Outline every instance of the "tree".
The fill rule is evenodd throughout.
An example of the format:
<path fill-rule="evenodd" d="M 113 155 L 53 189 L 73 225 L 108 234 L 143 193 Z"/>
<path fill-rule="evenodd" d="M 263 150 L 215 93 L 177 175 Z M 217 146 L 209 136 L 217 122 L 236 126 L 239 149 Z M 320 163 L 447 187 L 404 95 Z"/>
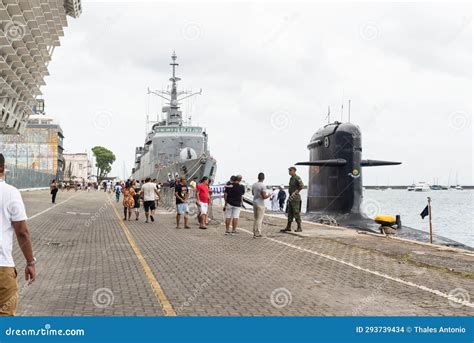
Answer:
<path fill-rule="evenodd" d="M 113 162 L 117 159 L 116 158 L 112 151 L 100 146 L 97 146 L 91 149 L 94 155 L 96 160 L 97 174 L 98 182 L 101 182 L 108 174 L 111 171 Z"/>

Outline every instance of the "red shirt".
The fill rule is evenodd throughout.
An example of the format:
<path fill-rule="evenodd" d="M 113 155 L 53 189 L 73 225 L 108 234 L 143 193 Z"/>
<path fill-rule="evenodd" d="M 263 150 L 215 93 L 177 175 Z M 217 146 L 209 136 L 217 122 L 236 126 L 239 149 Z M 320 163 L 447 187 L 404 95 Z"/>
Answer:
<path fill-rule="evenodd" d="M 209 203 L 210 198 L 209 195 L 209 188 L 207 184 L 201 183 L 196 186 L 196 190 L 198 197 L 199 201 L 203 203 Z"/>

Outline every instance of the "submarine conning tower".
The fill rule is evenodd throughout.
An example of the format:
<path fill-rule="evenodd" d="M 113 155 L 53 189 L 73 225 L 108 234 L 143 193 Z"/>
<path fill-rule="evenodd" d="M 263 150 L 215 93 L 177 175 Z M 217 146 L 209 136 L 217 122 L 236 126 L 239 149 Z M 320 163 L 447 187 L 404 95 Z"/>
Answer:
<path fill-rule="evenodd" d="M 298 162 L 297 165 L 306 165 L 310 167 L 309 174 L 307 205 L 307 212 L 318 212 L 330 214 L 338 214 L 361 215 L 360 210 L 362 199 L 362 167 L 373 166 L 398 165 L 402 162 L 396 162 L 373 160 L 362 160 L 362 149 L 361 132 L 358 126 L 350 123 L 334 122 L 325 126 L 317 131 L 312 137 L 308 147 L 310 151 L 310 162 Z"/>

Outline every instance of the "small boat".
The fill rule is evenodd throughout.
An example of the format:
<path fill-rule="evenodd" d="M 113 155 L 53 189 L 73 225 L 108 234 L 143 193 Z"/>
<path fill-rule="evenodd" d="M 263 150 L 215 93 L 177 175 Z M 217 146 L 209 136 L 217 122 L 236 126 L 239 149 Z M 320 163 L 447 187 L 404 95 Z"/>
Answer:
<path fill-rule="evenodd" d="M 418 182 L 415 186 L 414 190 L 415 192 L 419 192 L 430 191 L 431 189 L 428 183 L 424 182 Z"/>
<path fill-rule="evenodd" d="M 459 185 L 458 185 L 454 188 L 457 190 L 463 190 L 463 187 Z"/>
<path fill-rule="evenodd" d="M 413 184 L 407 187 L 407 191 L 414 191 L 415 190 L 415 186 L 416 186 L 413 182 Z"/>

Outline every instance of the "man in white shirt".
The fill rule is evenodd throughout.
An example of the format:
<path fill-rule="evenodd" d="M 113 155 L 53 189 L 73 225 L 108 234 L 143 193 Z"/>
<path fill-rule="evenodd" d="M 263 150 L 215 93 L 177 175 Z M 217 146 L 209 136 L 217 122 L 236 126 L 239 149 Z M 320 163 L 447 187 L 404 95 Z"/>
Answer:
<path fill-rule="evenodd" d="M 16 280 L 17 274 L 12 254 L 13 246 L 13 232 L 15 232 L 19 245 L 26 260 L 25 279 L 30 283 L 35 280 L 35 264 L 36 260 L 33 256 L 32 246 L 26 221 L 27 219 L 24 205 L 19 191 L 15 188 L 5 183 L 4 179 L 5 167 L 5 161 L 4 157 L 0 152 L 0 259 L 0 316 L 11 316 L 15 315 L 19 297 L 17 281 Z"/>
<path fill-rule="evenodd" d="M 145 183 L 141 189 L 140 195 L 143 196 L 144 206 L 145 211 L 146 223 L 148 223 L 149 217 L 153 223 L 154 221 L 154 212 L 156 207 L 155 204 L 155 194 L 159 202 L 160 198 L 160 195 L 158 190 L 156 184 L 151 182 L 151 178 L 145 178 Z"/>
<path fill-rule="evenodd" d="M 271 202 L 271 210 L 277 212 L 275 211 L 279 211 L 279 207 L 278 196 L 279 190 L 275 187 L 272 188 L 272 193 L 270 198 Z"/>
<path fill-rule="evenodd" d="M 254 227 L 253 225 L 254 238 L 258 238 L 262 237 L 261 230 L 265 213 L 265 199 L 268 199 L 272 194 L 266 192 L 266 187 L 263 182 L 265 178 L 264 173 L 258 173 L 258 182 L 252 186 L 253 201 L 254 219 Z"/>

